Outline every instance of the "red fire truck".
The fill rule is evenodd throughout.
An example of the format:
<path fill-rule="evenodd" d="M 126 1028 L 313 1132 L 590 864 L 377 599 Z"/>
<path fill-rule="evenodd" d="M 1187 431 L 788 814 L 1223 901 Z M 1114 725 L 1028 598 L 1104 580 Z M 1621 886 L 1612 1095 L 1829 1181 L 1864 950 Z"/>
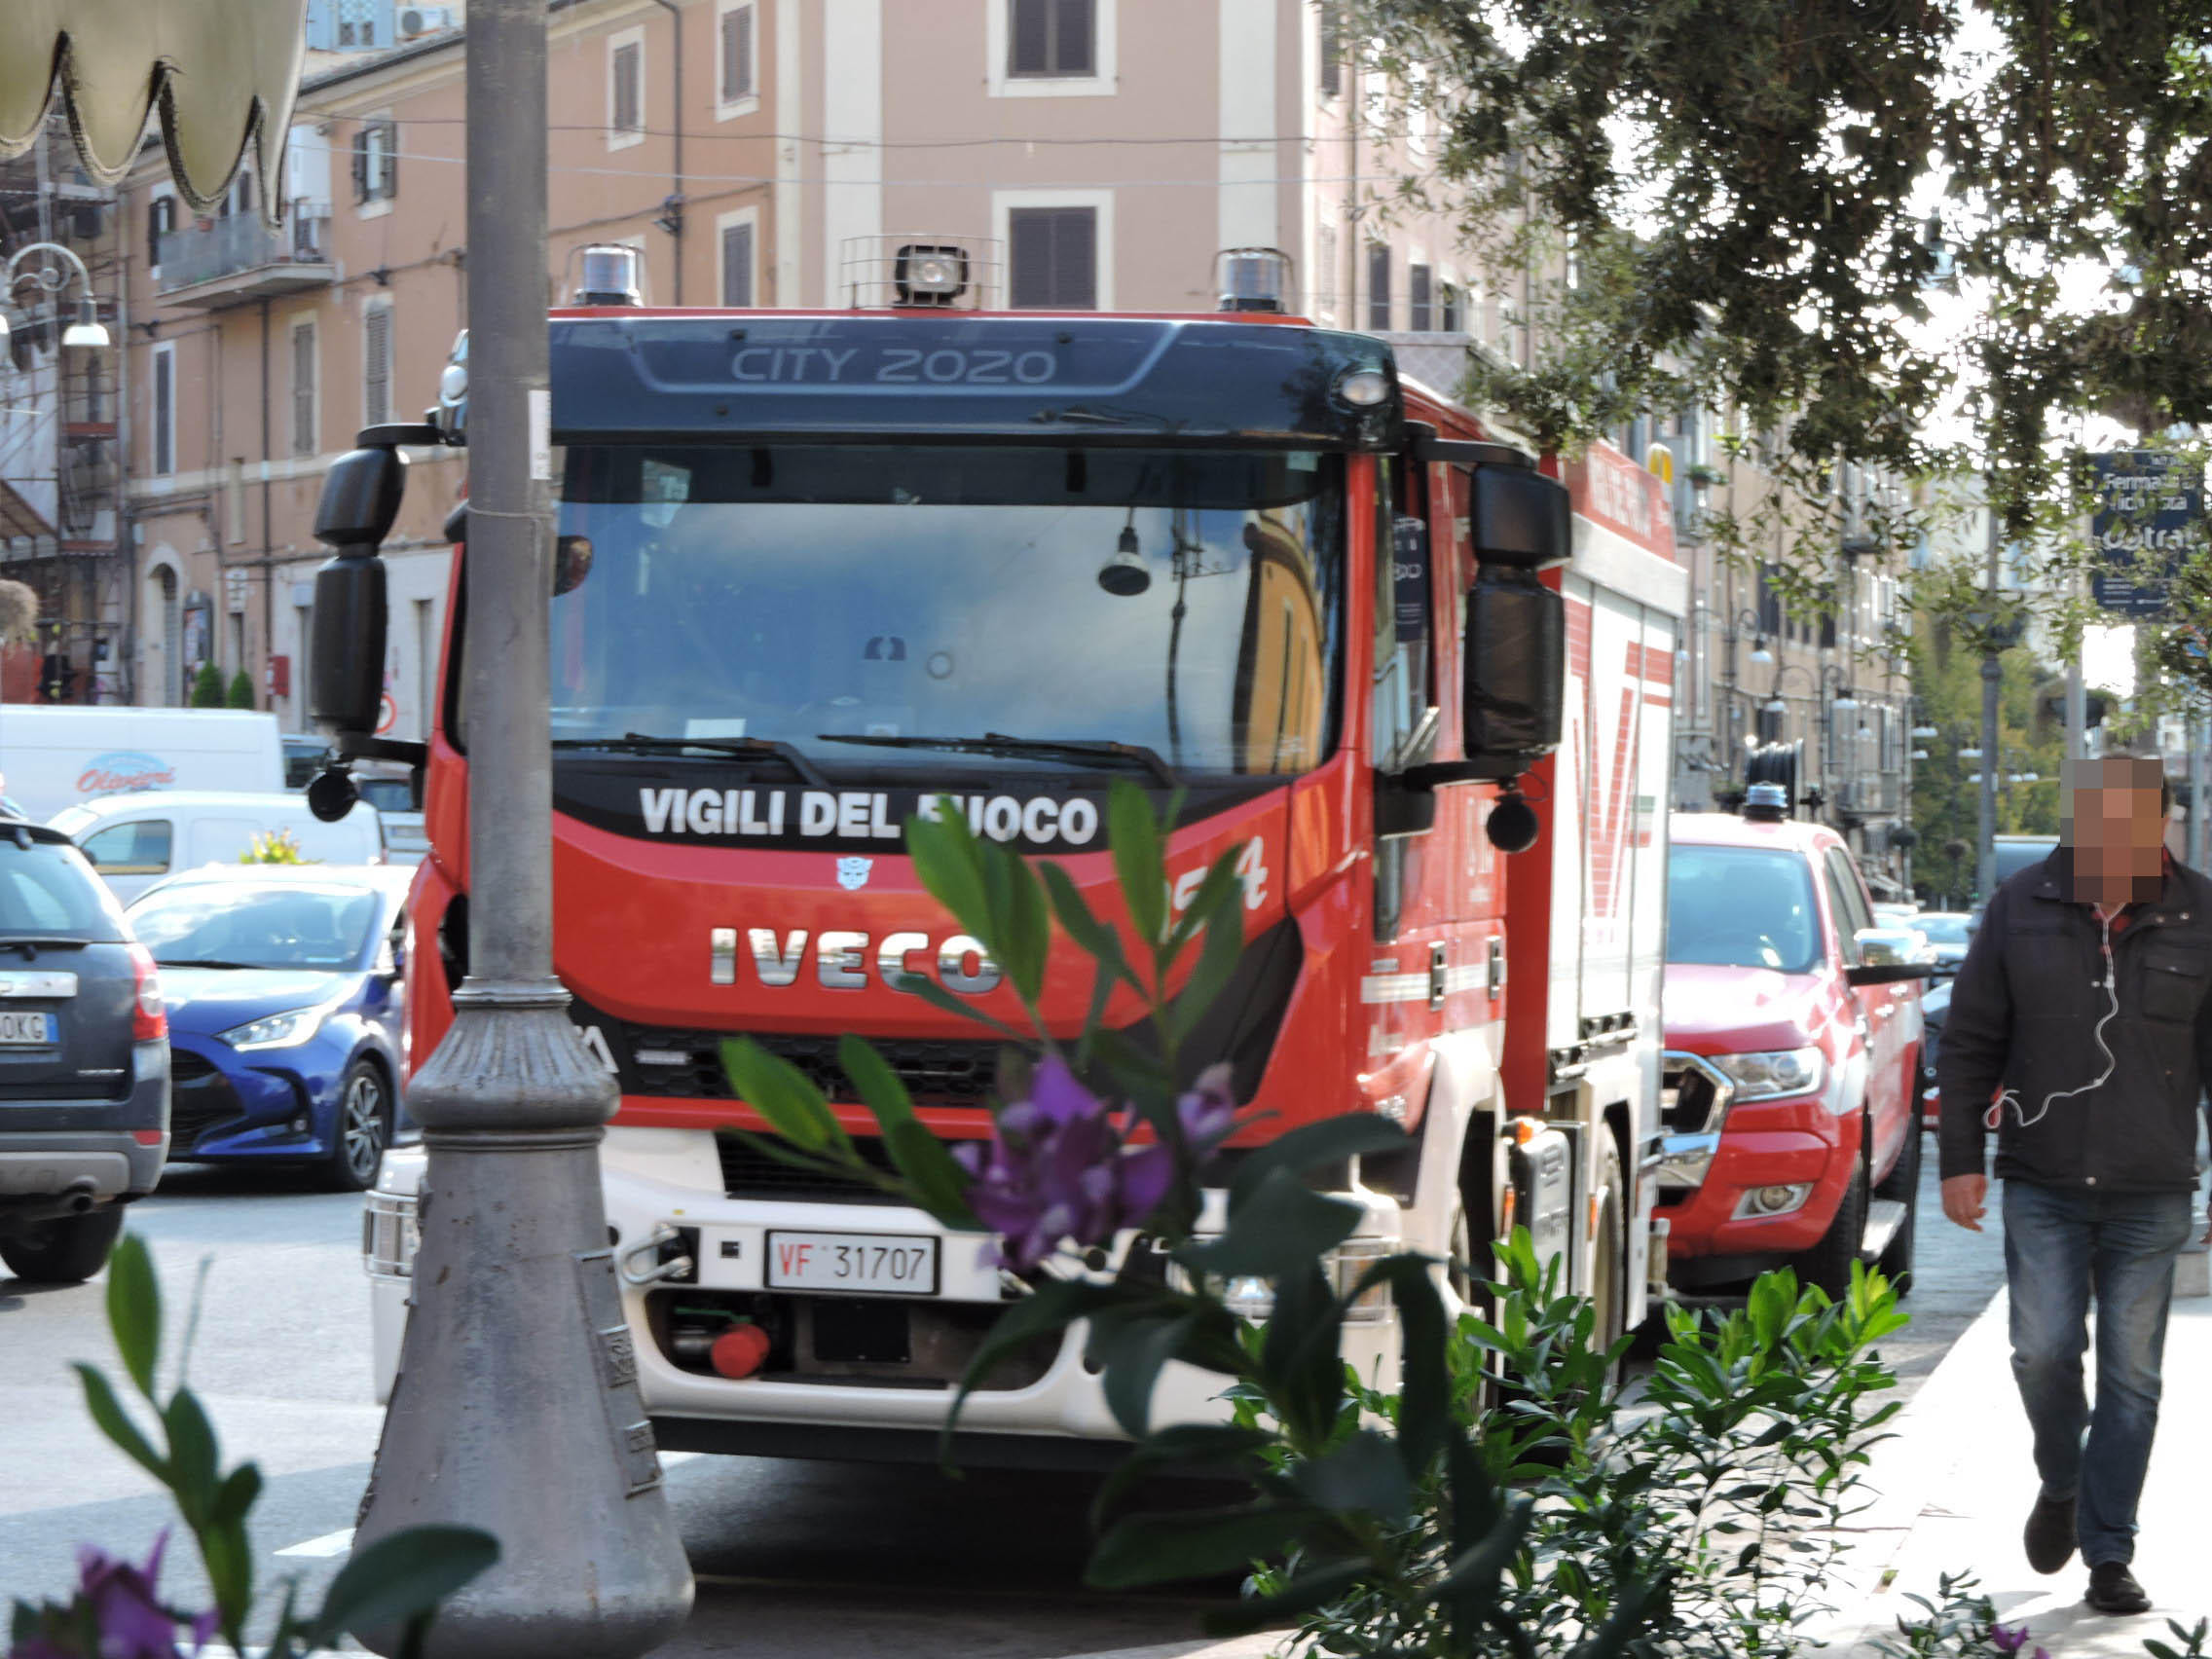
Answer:
<path fill-rule="evenodd" d="M 941 293 L 840 313 L 664 311 L 631 305 L 617 281 L 550 317 L 557 533 L 550 623 L 557 968 L 587 1044 L 619 1082 L 602 1169 L 645 1394 L 663 1447 L 793 1456 L 930 1456 L 953 1382 L 1016 1285 L 925 1217 L 764 1159 L 716 1130 L 759 1122 L 730 1091 L 717 1046 L 743 1032 L 838 1091 L 837 1038 L 870 1037 L 945 1138 L 986 1135 L 996 1051 L 896 981 L 919 974 L 999 1014 L 1016 1012 L 994 965 L 922 891 L 902 846 L 902 821 L 946 796 L 979 832 L 1061 864 L 1096 905 L 1113 903 L 1101 803 L 1117 777 L 1184 799 L 1169 861 L 1178 900 L 1225 848 L 1240 848 L 1248 944 L 1237 977 L 1188 1050 L 1232 1062 L 1238 1098 L 1261 1111 L 1244 1146 L 1324 1114 L 1376 1111 L 1418 1131 L 1414 1156 L 1342 1169 L 1337 1185 L 1367 1211 L 1341 1268 L 1406 1246 L 1484 1260 L 1487 1240 L 1524 1224 L 1617 1331 L 1641 1318 L 1665 1253 L 1653 1246 L 1671 674 L 1686 591 L 1659 481 L 1605 448 L 1553 476 L 1440 394 L 1401 381 L 1386 344 L 1244 304 L 1207 316 L 989 313 Z M 431 1052 L 469 963 L 463 516 L 458 515 L 451 623 L 424 768 L 429 851 L 413 893 L 407 993 L 412 1056 Z M 1077 1340 L 1011 1361 L 967 1407 L 968 1460 L 1063 1464 L 1110 1459 L 1116 1433 Z M 394 1154 L 370 1204 L 384 1383 L 397 1352 L 419 1155 Z M 325 499 L 393 500 L 398 446 L 461 438 L 465 369 L 457 359 L 430 425 L 368 429 Z M 317 652 L 381 661 L 378 605 L 318 599 Z M 1057 1030 L 1079 1029 L 1092 985 L 1072 951 L 1052 963 L 1042 1006 Z M 1363 1371 L 1394 1361 L 1395 1315 L 1371 1305 L 1346 1329 Z M 362 709 L 317 706 L 347 750 L 391 756 Z M 712 1355 L 735 1314 L 769 1338 L 734 1378 Z M 1163 1379 L 1160 1419 L 1210 1413 L 1207 1378 Z M 1266 1284 L 1229 1290 L 1264 1317 Z"/>

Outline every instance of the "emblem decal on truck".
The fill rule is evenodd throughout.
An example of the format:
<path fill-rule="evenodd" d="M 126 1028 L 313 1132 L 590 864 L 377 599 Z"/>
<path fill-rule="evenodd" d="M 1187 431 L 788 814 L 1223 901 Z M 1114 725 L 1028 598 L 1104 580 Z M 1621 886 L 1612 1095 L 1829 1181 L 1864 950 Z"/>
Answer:
<path fill-rule="evenodd" d="M 846 891 L 856 891 L 866 885 L 871 872 L 873 861 L 869 857 L 839 857 L 836 862 L 836 872 L 839 886 Z"/>

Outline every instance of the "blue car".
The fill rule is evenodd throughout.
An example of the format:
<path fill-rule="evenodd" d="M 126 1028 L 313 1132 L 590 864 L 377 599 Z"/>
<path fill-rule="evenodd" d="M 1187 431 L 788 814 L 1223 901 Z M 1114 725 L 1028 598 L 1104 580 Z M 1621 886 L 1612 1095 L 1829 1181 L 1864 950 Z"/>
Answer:
<path fill-rule="evenodd" d="M 362 1191 L 373 1185 L 383 1152 L 411 1127 L 400 1103 L 403 1006 L 404 900 L 412 870 L 322 866 L 208 866 L 171 877 L 145 892 L 126 912 L 135 934 L 159 964 L 167 1009 L 172 1059 L 171 1160 L 309 1163 L 336 1190 Z"/>

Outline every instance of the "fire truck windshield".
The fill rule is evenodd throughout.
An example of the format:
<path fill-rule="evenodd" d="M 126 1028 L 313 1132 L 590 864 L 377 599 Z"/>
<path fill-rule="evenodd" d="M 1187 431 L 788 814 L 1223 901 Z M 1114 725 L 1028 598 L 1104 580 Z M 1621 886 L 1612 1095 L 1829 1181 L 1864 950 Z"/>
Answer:
<path fill-rule="evenodd" d="M 664 446 L 570 444 L 565 453 L 551 637 L 552 736 L 566 754 L 687 738 L 751 755 L 797 752 L 826 772 L 944 772 L 1014 764 L 1065 772 L 1094 769 L 1080 745 L 1100 739 L 1154 750 L 1179 774 L 1285 774 L 1314 767 L 1332 746 L 1343 587 L 1344 461 L 1324 453 L 990 446 Z M 882 739 L 977 739 L 961 747 Z"/>

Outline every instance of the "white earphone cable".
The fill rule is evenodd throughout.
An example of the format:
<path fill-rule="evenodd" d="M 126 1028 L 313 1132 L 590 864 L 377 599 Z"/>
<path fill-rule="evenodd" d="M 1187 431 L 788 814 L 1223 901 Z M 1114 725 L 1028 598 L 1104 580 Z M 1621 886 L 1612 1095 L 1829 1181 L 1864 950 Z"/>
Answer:
<path fill-rule="evenodd" d="M 2000 1129 L 2005 1106 L 2010 1105 L 2022 1129 L 2042 1121 L 2053 1103 L 2098 1089 L 2110 1080 L 2117 1068 L 2117 1057 L 2105 1038 L 2106 1029 L 2120 1014 L 2116 972 L 2112 950 L 2111 917 L 2102 917 L 2102 950 L 2105 974 L 2104 983 L 2110 1003 L 2109 1013 L 2099 1020 L 2093 1035 L 2107 1061 L 2104 1072 L 2091 1083 L 2074 1088 L 2047 1094 L 2033 1118 L 2026 1114 L 2016 1090 L 2006 1088 L 1988 1110 L 1985 1121 L 1990 1130 Z"/>

